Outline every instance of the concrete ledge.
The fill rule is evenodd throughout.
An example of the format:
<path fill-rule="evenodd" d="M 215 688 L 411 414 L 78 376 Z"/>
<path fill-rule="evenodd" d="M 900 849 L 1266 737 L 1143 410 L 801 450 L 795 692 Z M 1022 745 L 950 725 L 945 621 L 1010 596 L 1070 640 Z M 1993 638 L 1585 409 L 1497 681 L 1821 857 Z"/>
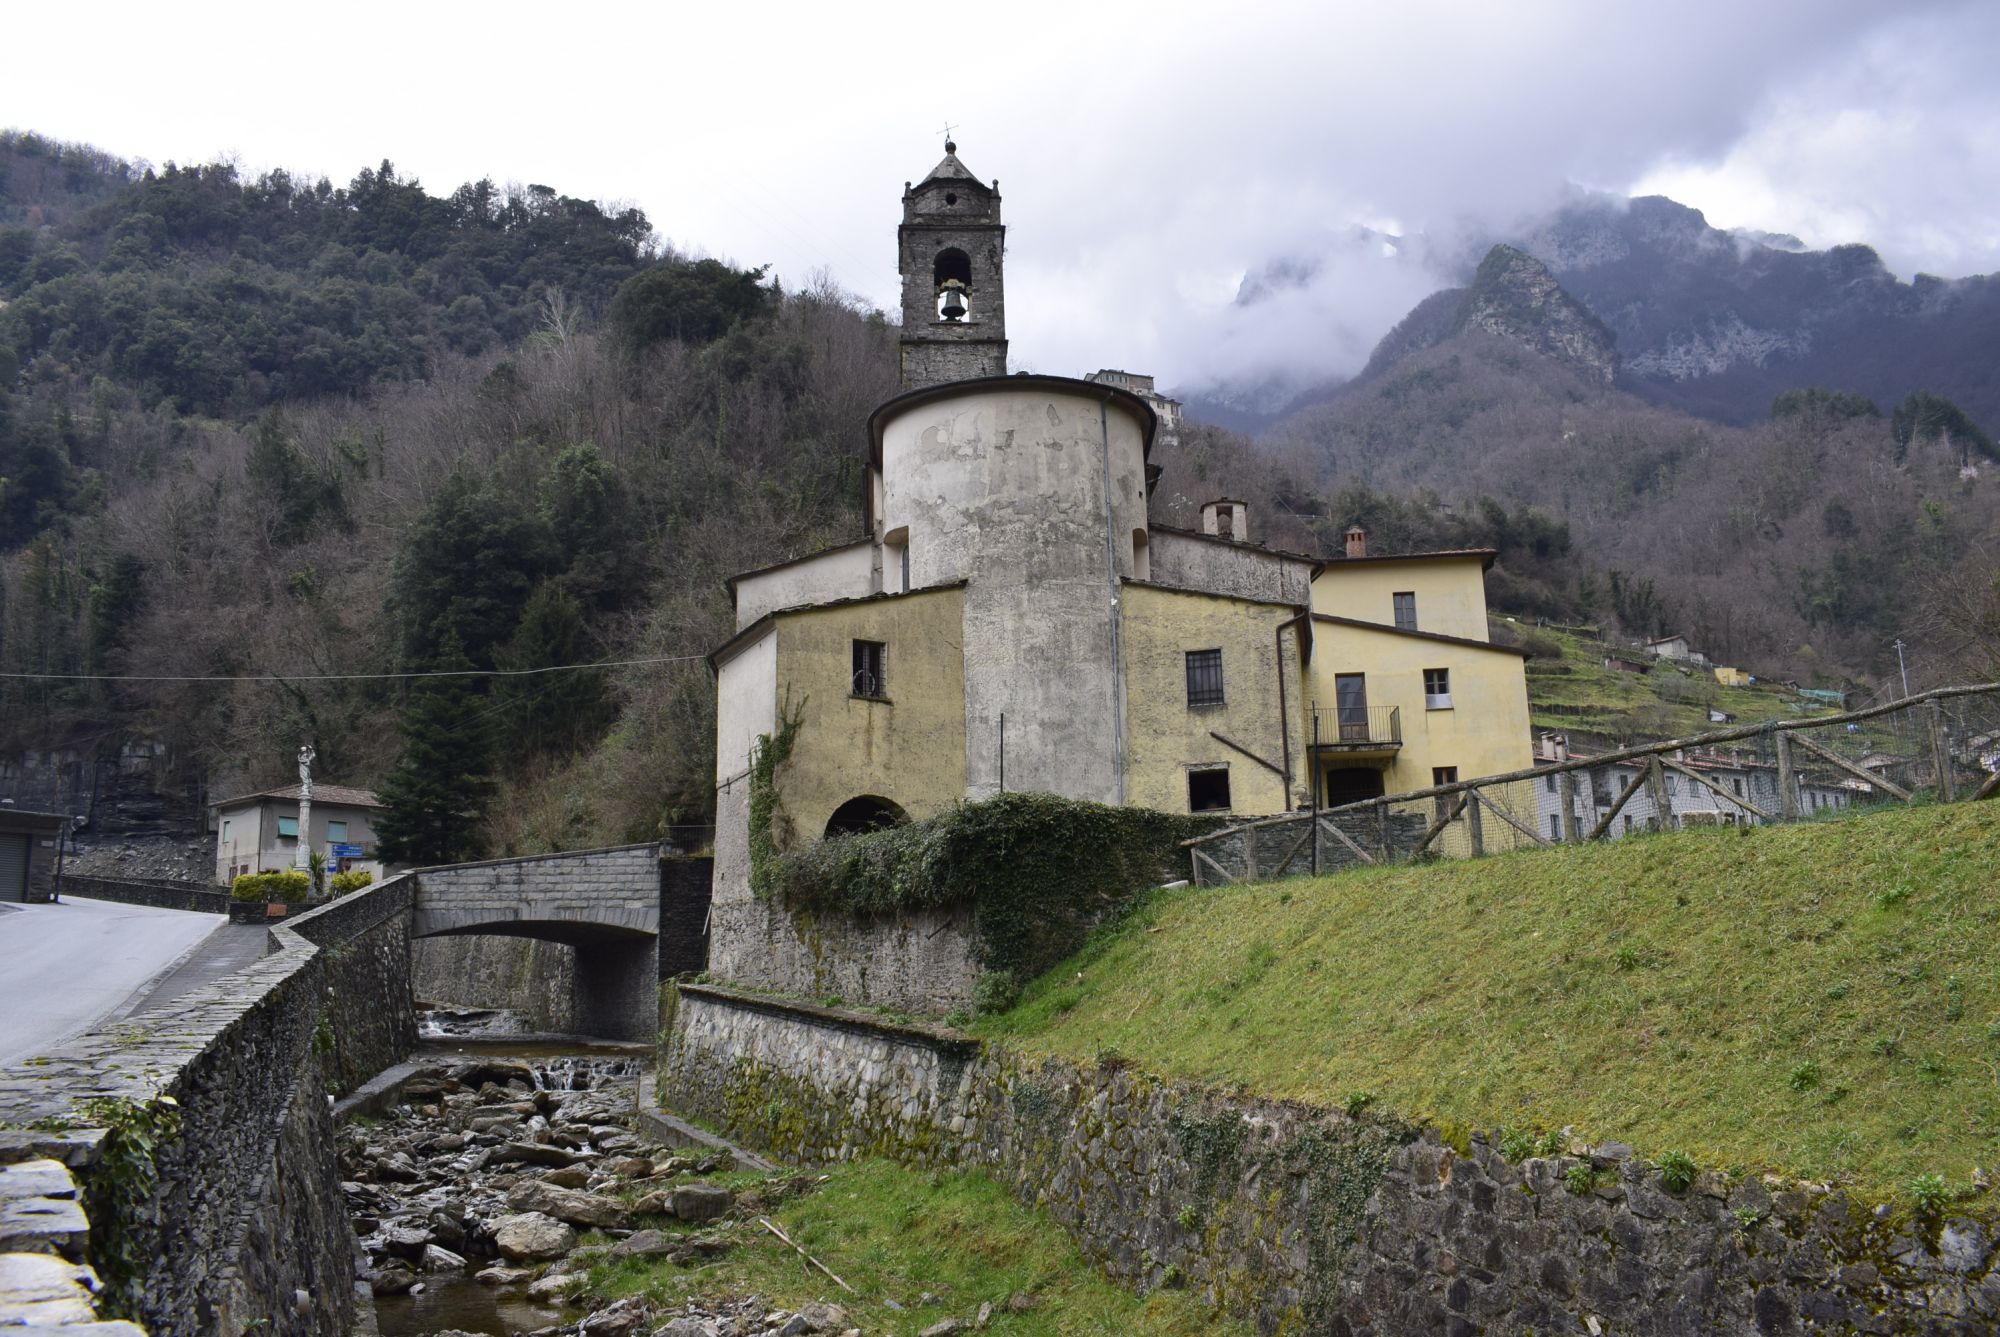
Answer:
<path fill-rule="evenodd" d="M 659 1108 L 656 1098 L 656 1077 L 651 1071 L 645 1071 L 638 1084 L 635 1120 L 639 1131 L 666 1146 L 719 1152 L 731 1156 L 738 1167 L 766 1173 L 776 1173 L 781 1167 L 776 1163 Z"/>
<path fill-rule="evenodd" d="M 796 1018 L 854 1033 L 922 1046 L 955 1058 L 968 1059 L 980 1052 L 983 1042 L 974 1036 L 944 1025 L 889 1020 L 880 1016 L 824 1006 L 784 997 L 748 993 L 714 985 L 682 983 L 676 986 L 681 994 L 772 1016 Z"/>

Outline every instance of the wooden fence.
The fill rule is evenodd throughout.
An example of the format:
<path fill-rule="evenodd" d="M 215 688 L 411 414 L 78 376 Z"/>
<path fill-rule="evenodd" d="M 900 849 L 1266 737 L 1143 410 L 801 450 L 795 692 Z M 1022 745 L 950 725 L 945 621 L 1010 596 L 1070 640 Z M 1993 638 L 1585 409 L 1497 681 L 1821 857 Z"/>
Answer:
<path fill-rule="evenodd" d="M 1584 757 L 1551 759 L 1529 768 L 1345 804 L 1243 822 L 1185 842 L 1196 885 L 1265 880 L 1440 855 L 1476 857 L 1501 850 L 1603 840 L 1638 829 L 1658 830 L 1705 822 L 1757 824 L 1806 820 L 1832 809 L 1889 801 L 1912 803 L 1921 795 L 1942 802 L 1985 800 L 2000 793 L 2000 682 L 1940 688 L 1864 710 L 1735 726 Z M 1879 734 L 1855 731 L 1877 720 L 1898 726 L 1898 751 L 1843 755 L 1842 739 L 1879 742 Z M 1722 750 L 1730 744 L 1750 744 L 1751 754 Z"/>

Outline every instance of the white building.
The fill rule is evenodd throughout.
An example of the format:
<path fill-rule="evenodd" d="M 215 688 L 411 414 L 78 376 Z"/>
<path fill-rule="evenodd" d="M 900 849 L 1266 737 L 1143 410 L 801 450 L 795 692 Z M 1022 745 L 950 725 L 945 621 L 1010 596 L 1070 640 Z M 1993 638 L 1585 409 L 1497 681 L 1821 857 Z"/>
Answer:
<path fill-rule="evenodd" d="M 1671 768 L 1664 773 L 1664 785 L 1671 816 L 1666 829 L 1703 825 L 1762 825 L 1757 810 L 1777 817 L 1782 809 L 1775 765 L 1718 750 L 1690 750 L 1673 759 L 1717 785 L 1722 794 Z M 1572 772 L 1577 831 L 1586 837 L 1643 768 L 1640 760 L 1609 763 Z M 1800 816 L 1846 808 L 1873 793 L 1858 781 L 1836 780 L 1800 773 L 1796 776 Z M 1606 838 L 1661 828 L 1660 816 L 1649 788 L 1642 784 L 1620 811 Z M 1562 790 L 1559 775 L 1551 770 L 1536 785 L 1541 832 L 1554 842 L 1564 840 Z M 1537 761 L 1588 760 L 1587 754 L 1569 752 L 1546 734 Z"/>
<path fill-rule="evenodd" d="M 217 830 L 216 882 L 227 887 L 238 874 L 292 870 L 298 861 L 300 786 L 294 785 L 229 798 L 212 804 Z M 310 848 L 325 854 L 328 873 L 365 869 L 381 881 L 385 871 L 375 852 L 374 816 L 383 806 L 371 790 L 316 783 L 312 788 Z"/>

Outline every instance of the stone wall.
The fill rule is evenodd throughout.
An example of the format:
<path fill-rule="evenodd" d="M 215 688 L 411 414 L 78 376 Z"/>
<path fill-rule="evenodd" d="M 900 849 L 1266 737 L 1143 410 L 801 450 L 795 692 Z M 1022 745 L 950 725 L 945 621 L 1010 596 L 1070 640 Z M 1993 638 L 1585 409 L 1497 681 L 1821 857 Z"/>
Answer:
<path fill-rule="evenodd" d="M 805 916 L 753 897 L 714 903 L 709 973 L 746 987 L 845 999 L 851 1002 L 937 1016 L 970 1004 L 980 969 L 972 956 L 971 913 L 963 908 L 921 910 L 861 921 L 844 915 Z"/>
<path fill-rule="evenodd" d="M 411 970 L 413 995 L 420 1002 L 464 1007 L 509 1009 L 521 1013 L 532 1030 L 551 1033 L 570 1033 L 576 1029 L 574 997 L 577 949 L 571 945 L 534 939 L 485 935 L 464 935 L 419 939 L 411 942 Z"/>
<path fill-rule="evenodd" d="M 421 887 L 413 923 L 425 997 L 449 987 L 460 994 L 474 991 L 486 966 L 513 981 L 509 988 L 529 1001 L 528 1011 L 568 1021 L 559 1028 L 616 1040 L 652 1041 L 656 1034 L 662 900 L 659 845 L 645 844 L 419 869 L 416 874 Z M 422 944 L 439 937 L 505 938 L 568 945 L 567 959 L 521 947 L 497 947 L 439 956 Z M 537 968 L 567 963 L 567 1001 L 550 998 L 559 982 Z M 473 1006 L 514 1007 L 520 1004 L 493 995 L 438 999 Z M 456 961 L 471 973 L 438 976 Z"/>
<path fill-rule="evenodd" d="M 400 877 L 344 898 L 272 929 L 273 952 L 251 966 L 185 994 L 168 1015 L 140 1014 L 0 1075 L 0 1125 L 72 1128 L 63 1157 L 75 1169 L 92 1222 L 91 1259 L 112 1294 L 155 1334 L 345 1334 L 353 1325 L 352 1246 L 333 1157 L 329 1099 L 404 1056 L 414 1042 L 406 949 L 415 887 Z M 130 1140 L 96 1126 L 143 1114 L 179 1124 L 134 1171 Z M 0 1159 L 48 1153 L 48 1149 L 27 1135 L 0 1140 Z"/>
<path fill-rule="evenodd" d="M 229 912 L 231 898 L 226 890 L 198 885 L 147 879 L 118 879 L 75 875 L 65 871 L 60 879 L 59 895 L 171 909 L 225 914 Z"/>
<path fill-rule="evenodd" d="M 1117 1062 L 1032 1061 L 938 1028 L 904 1026 L 696 985 L 679 989 L 657 1089 L 727 1135 L 807 1164 L 877 1154 L 920 1166 L 982 1168 L 1052 1212 L 1109 1274 L 1142 1287 L 1185 1285 L 1260 1327 L 1342 1334 L 1656 1333 L 1660 1334 L 1850 1332 L 1893 1334 L 1992 1332 L 2000 1309 L 2000 1271 L 1993 1270 L 1993 1226 L 1965 1216 L 1923 1223 L 1868 1210 L 1839 1191 L 1703 1172 L 1681 1193 L 1616 1144 L 1512 1163 L 1479 1134 L 1451 1144 L 1435 1131 L 1385 1119 L 1160 1081 Z"/>

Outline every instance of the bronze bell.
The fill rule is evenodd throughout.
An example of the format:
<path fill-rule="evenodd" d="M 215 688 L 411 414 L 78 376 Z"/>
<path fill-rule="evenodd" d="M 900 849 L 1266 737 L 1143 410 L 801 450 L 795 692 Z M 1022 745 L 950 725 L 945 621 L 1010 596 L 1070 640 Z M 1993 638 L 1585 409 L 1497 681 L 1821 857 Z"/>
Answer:
<path fill-rule="evenodd" d="M 941 318 L 949 323 L 963 320 L 967 311 L 963 282 L 955 278 L 946 280 L 941 286 L 943 297 L 940 309 Z"/>

